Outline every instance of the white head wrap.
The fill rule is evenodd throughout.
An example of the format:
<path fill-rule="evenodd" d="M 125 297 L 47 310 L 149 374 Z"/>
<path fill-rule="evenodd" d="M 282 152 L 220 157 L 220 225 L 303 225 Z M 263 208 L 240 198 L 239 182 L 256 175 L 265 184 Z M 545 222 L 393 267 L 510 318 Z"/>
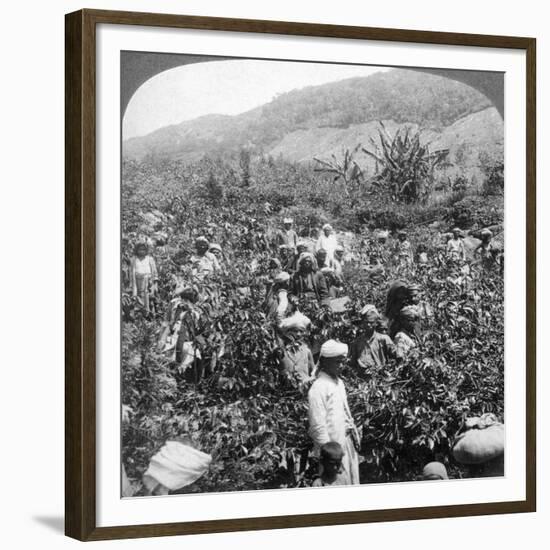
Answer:
<path fill-rule="evenodd" d="M 313 254 L 309 252 L 305 252 L 301 253 L 298 259 L 297 264 L 298 268 L 300 267 L 303 261 L 307 258 L 309 258 L 312 262 L 314 269 L 316 269 L 316 262 L 315 258 Z"/>
<path fill-rule="evenodd" d="M 413 305 L 409 305 L 402 308 L 399 313 L 399 317 L 406 320 L 413 321 L 419 318 L 419 312 L 417 307 Z"/>
<path fill-rule="evenodd" d="M 209 246 L 209 242 L 207 238 L 204 236 L 200 236 L 195 239 L 195 245 L 200 244 L 198 243 L 203 243 Z"/>
<path fill-rule="evenodd" d="M 362 316 L 366 316 L 379 318 L 381 316 L 380 315 L 376 307 L 372 304 L 368 304 L 364 306 L 360 312 L 361 317 Z"/>
<path fill-rule="evenodd" d="M 320 356 L 329 358 L 334 357 L 344 356 L 348 354 L 348 345 L 344 343 L 339 342 L 332 339 L 325 342 L 321 347 L 320 352 Z"/>
<path fill-rule="evenodd" d="M 284 331 L 289 330 L 305 330 L 312 324 L 309 318 L 298 311 L 290 316 L 282 320 L 279 325 L 279 328 Z"/>
<path fill-rule="evenodd" d="M 283 271 L 276 275 L 274 279 L 274 283 L 285 283 L 289 281 L 290 280 L 290 276 L 287 272 Z"/>

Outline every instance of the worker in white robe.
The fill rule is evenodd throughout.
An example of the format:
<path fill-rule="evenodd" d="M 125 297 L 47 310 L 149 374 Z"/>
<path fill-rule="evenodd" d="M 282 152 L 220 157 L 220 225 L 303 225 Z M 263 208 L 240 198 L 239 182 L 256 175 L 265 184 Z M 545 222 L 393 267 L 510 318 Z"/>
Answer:
<path fill-rule="evenodd" d="M 330 224 L 325 224 L 322 229 L 322 232 L 316 244 L 315 248 L 315 252 L 316 252 L 322 249 L 326 251 L 326 265 L 331 265 L 334 258 L 335 253 L 338 243 L 332 227 Z"/>
<path fill-rule="evenodd" d="M 348 406 L 346 391 L 343 382 L 338 376 L 341 366 L 345 360 L 348 352 L 348 345 L 330 339 L 322 345 L 320 353 L 319 374 L 308 392 L 308 402 L 309 434 L 314 444 L 314 453 L 319 456 L 321 446 L 331 441 L 339 443 L 344 451 L 344 456 L 342 460 L 342 474 L 345 480 L 345 484 L 359 484 L 359 457 L 356 448 L 359 443 L 359 436 Z"/>

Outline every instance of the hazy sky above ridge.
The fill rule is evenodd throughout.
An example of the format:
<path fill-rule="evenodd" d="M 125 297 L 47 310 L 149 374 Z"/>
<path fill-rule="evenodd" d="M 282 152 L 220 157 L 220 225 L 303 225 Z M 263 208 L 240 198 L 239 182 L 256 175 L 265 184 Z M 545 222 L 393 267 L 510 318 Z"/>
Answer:
<path fill-rule="evenodd" d="M 211 61 L 183 66 L 160 73 L 143 84 L 130 100 L 123 121 L 123 139 L 144 135 L 162 127 L 210 114 L 221 114 L 234 115 L 242 113 L 271 101 L 276 95 L 297 89 L 355 77 L 363 77 L 389 69 L 382 67 L 282 61 L 240 60 Z"/>

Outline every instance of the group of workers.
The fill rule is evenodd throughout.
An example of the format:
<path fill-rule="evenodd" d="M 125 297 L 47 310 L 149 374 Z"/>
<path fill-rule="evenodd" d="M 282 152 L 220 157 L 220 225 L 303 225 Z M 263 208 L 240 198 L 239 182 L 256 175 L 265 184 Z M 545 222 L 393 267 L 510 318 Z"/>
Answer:
<path fill-rule="evenodd" d="M 359 483 L 358 455 L 360 438 L 348 406 L 345 386 L 338 373 L 346 360 L 359 375 L 367 379 L 374 369 L 379 369 L 391 360 L 402 361 L 420 344 L 421 324 L 431 316 L 430 306 L 422 301 L 419 286 L 396 280 L 389 288 L 384 317 L 373 304 L 366 304 L 360 312 L 361 320 L 358 335 L 350 345 L 333 340 L 326 341 L 313 353 L 309 342 L 310 319 L 299 310 L 300 297 L 316 301 L 320 304 L 328 304 L 343 293 L 344 248 L 339 244 L 332 226 L 325 223 L 316 242 L 311 245 L 298 237 L 291 218 L 284 218 L 282 228 L 276 235 L 274 244 L 279 256 L 270 258 L 264 307 L 267 318 L 275 323 L 282 350 L 281 365 L 286 372 L 295 375 L 300 384 L 312 383 L 308 392 L 309 412 L 309 430 L 320 465 L 320 475 L 314 485 L 345 485 Z M 182 313 L 190 308 L 180 306 L 194 303 L 199 298 L 191 286 L 184 284 L 179 286 L 166 314 L 159 343 L 159 351 L 173 350 L 175 359 L 183 369 L 201 356 L 182 329 Z M 130 268 L 130 281 L 133 295 L 138 297 L 148 312 L 155 306 L 150 299 L 157 293 L 158 272 L 154 260 L 143 243 L 138 243 Z M 202 236 L 195 239 L 195 252 L 189 259 L 192 277 L 202 280 L 223 268 L 224 259 L 222 247 Z M 445 253 L 450 262 L 463 262 L 467 256 L 460 230 L 454 229 L 446 244 Z M 408 265 L 415 262 L 411 244 L 405 231 L 400 231 L 393 253 L 398 262 Z M 491 232 L 485 229 L 481 234 L 481 242 L 474 252 L 487 268 L 495 258 Z M 426 247 L 418 249 L 418 264 L 428 263 Z"/>

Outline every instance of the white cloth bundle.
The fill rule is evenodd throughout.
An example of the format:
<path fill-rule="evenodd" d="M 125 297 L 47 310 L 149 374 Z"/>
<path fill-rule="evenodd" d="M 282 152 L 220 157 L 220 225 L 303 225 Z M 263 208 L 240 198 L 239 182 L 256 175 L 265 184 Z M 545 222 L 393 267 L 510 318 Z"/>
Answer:
<path fill-rule="evenodd" d="M 282 271 L 276 275 L 274 279 L 274 283 L 281 284 L 286 283 L 290 280 L 290 276 L 286 271 Z"/>
<path fill-rule="evenodd" d="M 196 481 L 207 471 L 212 460 L 211 455 L 202 452 L 192 447 L 176 441 L 167 441 L 160 451 L 151 458 L 148 468 L 144 475 L 143 480 L 145 486 L 152 492 L 158 484 L 170 490 L 176 490 L 189 485 Z"/>
<path fill-rule="evenodd" d="M 505 445 L 505 432 L 504 425 L 499 422 L 493 414 L 488 413 L 481 416 L 467 419 L 465 424 L 467 431 L 459 435 L 452 450 L 454 458 L 459 462 L 463 464 L 481 464 L 496 458 L 504 453 Z"/>

